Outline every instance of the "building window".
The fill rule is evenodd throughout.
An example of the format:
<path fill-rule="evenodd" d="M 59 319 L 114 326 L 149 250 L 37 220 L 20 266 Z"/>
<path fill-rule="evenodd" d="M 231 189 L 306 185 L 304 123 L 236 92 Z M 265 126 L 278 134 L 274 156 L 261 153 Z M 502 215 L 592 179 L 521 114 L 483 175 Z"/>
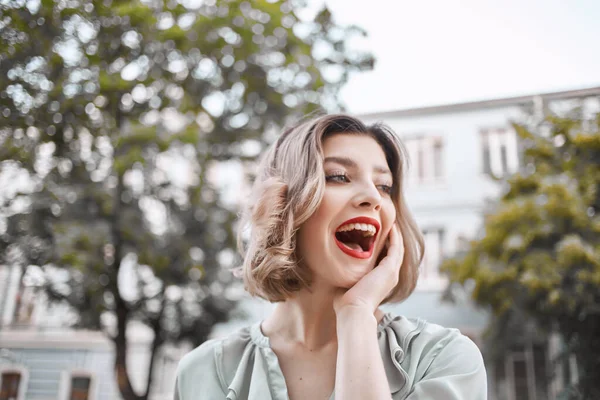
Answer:
<path fill-rule="evenodd" d="M 16 400 L 18 397 L 20 381 L 21 381 L 21 374 L 18 372 L 3 372 L 1 376 L 0 400 Z"/>
<path fill-rule="evenodd" d="M 551 364 L 547 354 L 546 344 L 529 344 L 518 346 L 506 352 L 506 356 L 490 369 L 493 379 L 497 399 L 518 400 L 536 400 L 552 398 L 549 394 L 548 390 L 552 375 L 548 369 Z"/>
<path fill-rule="evenodd" d="M 91 385 L 91 376 L 73 376 L 71 379 L 70 400 L 89 400 L 89 396 Z"/>
<path fill-rule="evenodd" d="M 65 400 L 94 400 L 94 392 L 95 380 L 94 376 L 91 372 L 84 370 L 73 370 L 69 371 L 63 371 L 61 389 L 61 394 L 58 399 Z"/>
<path fill-rule="evenodd" d="M 23 400 L 25 395 L 25 385 L 26 387 L 28 377 L 27 370 L 21 367 L 12 367 L 8 368 L 4 367 L 0 367 L 0 400 Z"/>
<path fill-rule="evenodd" d="M 591 133 L 599 133 L 599 127 L 598 120 L 600 112 L 600 97 L 592 97 L 582 100 L 582 106 L 581 104 L 582 112 L 582 128 L 584 132 Z"/>
<path fill-rule="evenodd" d="M 437 138 L 433 144 L 433 157 L 434 175 L 435 179 L 441 179 L 443 176 L 443 144 L 441 139 Z"/>
<path fill-rule="evenodd" d="M 433 229 L 427 229 L 423 231 L 425 246 L 425 254 L 421 265 L 419 278 L 422 288 L 435 288 L 442 287 L 445 280 L 439 273 L 439 267 L 443 257 L 443 245 L 445 233 L 443 228 L 435 228 Z"/>
<path fill-rule="evenodd" d="M 510 174 L 515 173 L 519 167 L 518 154 L 517 137 L 515 131 L 511 129 L 504 128 L 500 129 L 489 129 L 481 131 L 483 167 L 483 172 L 494 176 L 501 177 Z"/>
<path fill-rule="evenodd" d="M 411 161 L 411 168 L 409 171 L 409 181 L 420 184 L 438 182 L 444 179 L 444 175 L 443 142 L 441 137 L 419 137 L 405 140 L 405 144 Z"/>

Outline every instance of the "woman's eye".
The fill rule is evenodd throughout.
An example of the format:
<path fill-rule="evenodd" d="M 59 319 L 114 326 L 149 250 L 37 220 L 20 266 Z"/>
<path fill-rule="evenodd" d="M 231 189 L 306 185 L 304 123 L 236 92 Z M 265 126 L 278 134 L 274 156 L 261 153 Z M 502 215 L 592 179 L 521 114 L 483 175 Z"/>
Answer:
<path fill-rule="evenodd" d="M 392 193 L 392 186 L 388 185 L 379 185 L 380 190 L 381 190 L 385 193 L 389 195 L 393 194 Z"/>
<path fill-rule="evenodd" d="M 342 174 L 329 174 L 331 175 L 326 175 L 326 182 L 348 182 L 348 178 L 346 175 Z"/>

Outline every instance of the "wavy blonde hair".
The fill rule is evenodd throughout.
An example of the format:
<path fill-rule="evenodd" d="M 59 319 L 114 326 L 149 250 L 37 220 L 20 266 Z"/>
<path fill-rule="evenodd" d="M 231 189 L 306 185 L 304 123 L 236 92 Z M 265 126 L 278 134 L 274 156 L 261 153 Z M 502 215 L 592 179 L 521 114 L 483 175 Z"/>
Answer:
<path fill-rule="evenodd" d="M 415 288 L 420 264 L 423 257 L 424 243 L 422 235 L 406 205 L 403 192 L 403 178 L 408 165 L 407 153 L 398 136 L 387 126 L 381 123 L 366 125 L 356 118 L 347 115 L 337 114 L 313 118 L 287 130 L 270 146 L 262 157 L 250 197 L 243 210 L 238 236 L 238 246 L 244 260 L 241 270 L 246 290 L 252 295 L 259 296 L 271 302 L 284 301 L 294 292 L 310 285 L 311 278 L 309 269 L 299 265 L 296 253 L 296 231 L 317 209 L 323 196 L 325 187 L 323 143 L 328 137 L 338 134 L 367 135 L 377 141 L 384 151 L 388 165 L 393 175 L 392 199 L 396 209 L 396 219 L 403 236 L 405 253 L 399 275 L 399 282 L 384 302 L 397 302 L 406 299 Z M 242 236 L 246 228 L 250 228 L 250 235 L 245 246 Z"/>

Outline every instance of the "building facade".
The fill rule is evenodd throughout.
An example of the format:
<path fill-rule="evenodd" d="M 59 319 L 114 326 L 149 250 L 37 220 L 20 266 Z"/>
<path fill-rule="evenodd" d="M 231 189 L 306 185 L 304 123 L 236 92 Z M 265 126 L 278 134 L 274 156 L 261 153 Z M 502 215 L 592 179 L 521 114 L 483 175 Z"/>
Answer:
<path fill-rule="evenodd" d="M 498 198 L 502 189 L 491 176 L 503 176 L 515 172 L 522 167 L 519 142 L 510 122 L 530 122 L 541 117 L 549 109 L 563 109 L 580 104 L 591 112 L 599 110 L 600 87 L 587 89 L 368 114 L 360 116 L 366 122 L 384 121 L 402 137 L 411 161 L 410 171 L 407 177 L 407 201 L 425 237 L 426 251 L 416 292 L 403 303 L 385 307 L 391 312 L 457 328 L 480 344 L 490 316 L 470 303 L 467 293 L 458 293 L 453 303 L 441 301 L 448 284 L 447 278 L 438 272 L 441 260 L 461 249 L 466 241 L 477 236 L 481 229 L 483 213 L 488 203 Z M 79 331 L 63 329 L 61 319 L 68 315 L 68 310 L 49 310 L 42 295 L 23 285 L 19 267 L 0 266 L 0 399 L 34 400 L 65 399 L 110 400 L 119 398 L 113 373 L 114 351 L 111 342 L 100 332 Z M 555 337 L 543 343 L 532 343 L 508 353 L 501 362 L 488 365 L 490 400 L 553 400 L 566 382 L 563 375 L 576 380 L 576 365 L 553 367 L 550 360 L 560 349 Z M 132 380 L 135 387 L 142 390 L 152 335 L 141 326 L 133 326 L 129 333 Z M 187 348 L 162 350 L 156 369 L 154 400 L 171 399 L 177 362 Z M 241 304 L 249 318 L 218 326 L 213 336 L 225 335 L 236 328 L 266 317 L 272 306 L 259 300 L 248 299 Z"/>

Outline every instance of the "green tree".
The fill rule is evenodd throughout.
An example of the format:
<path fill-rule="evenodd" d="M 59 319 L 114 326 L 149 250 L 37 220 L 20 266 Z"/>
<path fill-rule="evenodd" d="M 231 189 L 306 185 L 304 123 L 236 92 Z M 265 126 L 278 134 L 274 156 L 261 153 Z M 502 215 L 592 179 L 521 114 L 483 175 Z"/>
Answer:
<path fill-rule="evenodd" d="M 338 93 L 351 72 L 372 68 L 372 56 L 349 48 L 346 42 L 356 35 L 365 35 L 359 28 L 338 26 L 326 8 L 311 18 L 300 18 L 304 5 L 299 1 L 179 0 L 9 0 L 0 2 L 0 174 L 26 174 L 26 179 L 12 181 L 0 197 L 0 262 L 22 266 L 38 272 L 51 299 L 70 304 L 77 312 L 76 326 L 104 330 L 116 344 L 115 375 L 124 400 L 148 399 L 153 374 L 151 361 L 146 389 L 139 394 L 132 388 L 127 367 L 127 329 L 130 321 L 140 321 L 153 330 L 152 361 L 163 345 L 187 339 L 196 345 L 205 341 L 214 324 L 227 319 L 235 299 L 228 267 L 235 263 L 233 240 L 235 207 L 225 201 L 212 176 L 219 163 L 251 160 L 287 120 L 325 107 L 330 110 L 339 108 Z"/>
<path fill-rule="evenodd" d="M 580 110 L 567 115 L 547 117 L 538 129 L 515 125 L 516 130 L 524 146 L 524 170 L 507 179 L 505 192 L 494 210 L 485 217 L 483 237 L 470 243 L 468 250 L 455 258 L 446 260 L 442 268 L 448 272 L 452 281 L 464 284 L 468 281 L 474 282 L 473 297 L 477 303 L 491 308 L 495 315 L 495 328 L 510 336 L 510 329 L 531 319 L 542 332 L 558 331 L 566 345 L 567 352 L 576 356 L 580 378 L 572 393 L 576 399 L 600 399 L 600 383 L 597 378 L 600 368 L 600 117 L 583 118 Z"/>

